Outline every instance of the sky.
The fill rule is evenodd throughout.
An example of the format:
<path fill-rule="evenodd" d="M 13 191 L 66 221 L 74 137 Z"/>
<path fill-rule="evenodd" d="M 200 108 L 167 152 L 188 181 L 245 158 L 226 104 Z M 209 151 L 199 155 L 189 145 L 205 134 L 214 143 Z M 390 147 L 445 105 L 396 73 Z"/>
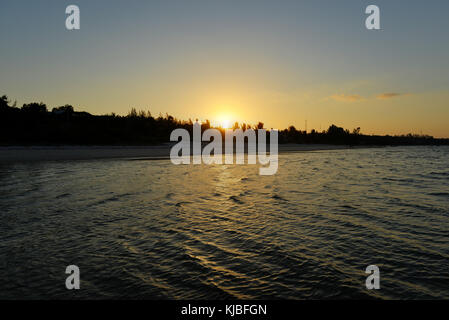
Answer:
<path fill-rule="evenodd" d="M 325 130 L 331 123 L 350 129 L 360 127 L 364 134 L 393 134 L 420 133 L 449 138 L 449 0 L 418 1 L 364 0 L 323 1 L 205 0 L 154 1 L 72 0 L 0 0 L 0 95 L 6 94 L 20 106 L 24 103 L 43 100 L 50 108 L 66 104 L 93 114 L 115 113 L 125 115 L 132 108 L 150 110 L 153 115 L 168 113 L 180 119 L 208 119 L 217 125 L 225 120 L 252 123 L 263 122 L 267 128 L 283 129 L 291 125 L 304 131 L 306 119 L 308 129 Z M 72 3 L 80 7 L 81 29 L 69 31 L 65 27 L 65 8 Z M 365 8 L 371 4 L 379 5 L 381 30 L 367 30 L 365 26 Z"/>

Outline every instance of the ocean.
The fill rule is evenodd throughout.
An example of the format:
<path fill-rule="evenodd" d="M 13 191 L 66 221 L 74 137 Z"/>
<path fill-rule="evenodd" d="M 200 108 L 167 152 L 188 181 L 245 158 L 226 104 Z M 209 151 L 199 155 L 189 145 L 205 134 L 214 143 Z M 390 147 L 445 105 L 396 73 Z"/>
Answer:
<path fill-rule="evenodd" d="M 112 160 L 54 161 L 0 165 L 0 299 L 349 299 L 418 299 L 449 298 L 449 147 L 423 146 L 332 150 L 279 154 L 279 170 L 274 176 L 259 176 L 259 165 L 174 165 L 168 160 Z M 80 268 L 81 290 L 67 290 L 65 286 L 67 265 L 76 265 Z M 365 268 L 374 264 L 380 269 L 380 290 L 367 290 Z"/>

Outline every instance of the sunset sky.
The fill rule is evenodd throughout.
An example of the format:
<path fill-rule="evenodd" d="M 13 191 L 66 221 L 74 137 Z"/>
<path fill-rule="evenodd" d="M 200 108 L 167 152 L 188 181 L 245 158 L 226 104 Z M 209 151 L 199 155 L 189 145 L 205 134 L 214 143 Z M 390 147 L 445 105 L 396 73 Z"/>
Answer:
<path fill-rule="evenodd" d="M 77 109 L 97 114 L 112 113 L 125 114 L 132 108 L 150 110 L 155 115 L 168 113 L 180 119 L 210 119 L 214 125 L 224 119 L 251 123 L 264 122 L 267 128 L 284 128 L 292 124 L 303 130 L 306 118 L 310 129 L 325 129 L 332 123 L 349 129 L 360 127 L 365 134 L 427 133 L 439 137 L 449 137 L 449 0 L 417 1 L 352 0 L 338 1 L 260 1 L 198 1 L 194 0 L 166 1 L 103 1 L 98 0 L 58 1 L 0 0 L 0 95 L 6 94 L 20 105 L 33 101 L 44 101 L 50 108 L 69 103 Z M 381 8 L 381 31 L 370 31 L 365 28 L 365 7 L 374 3 Z M 71 4 L 79 5 L 81 12 L 81 31 L 65 30 L 65 7 Z"/>

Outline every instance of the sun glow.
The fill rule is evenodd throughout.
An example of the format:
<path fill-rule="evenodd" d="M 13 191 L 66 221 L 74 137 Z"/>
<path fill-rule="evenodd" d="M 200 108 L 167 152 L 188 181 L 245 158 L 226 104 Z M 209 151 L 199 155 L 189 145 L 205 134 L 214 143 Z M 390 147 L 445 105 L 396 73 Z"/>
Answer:
<path fill-rule="evenodd" d="M 235 122 L 236 121 L 238 121 L 239 117 L 235 112 L 233 112 L 232 108 L 228 106 L 224 107 L 217 108 L 217 109 L 222 111 L 217 112 L 212 118 L 212 125 L 215 125 L 216 127 L 220 127 L 224 129 L 232 129 Z"/>
<path fill-rule="evenodd" d="M 231 128 L 231 121 L 228 119 L 221 119 L 220 122 L 220 126 L 225 129 L 227 129 Z"/>

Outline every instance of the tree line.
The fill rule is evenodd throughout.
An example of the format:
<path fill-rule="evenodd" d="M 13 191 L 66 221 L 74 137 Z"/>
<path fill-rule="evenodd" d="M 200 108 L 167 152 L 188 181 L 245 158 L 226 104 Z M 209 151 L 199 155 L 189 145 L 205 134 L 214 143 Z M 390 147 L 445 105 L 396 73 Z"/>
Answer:
<path fill-rule="evenodd" d="M 105 115 L 93 115 L 89 113 L 76 111 L 72 105 L 57 106 L 50 111 L 46 104 L 35 102 L 24 104 L 20 108 L 10 101 L 7 96 L 0 96 L 0 145 L 151 145 L 169 142 L 171 132 L 177 128 L 184 128 L 191 133 L 193 120 L 180 120 L 168 114 L 155 117 L 148 111 L 138 111 L 133 107 L 125 117 L 113 113 Z M 449 139 L 436 139 L 431 136 L 411 134 L 399 136 L 363 135 L 358 127 L 351 131 L 332 124 L 328 129 L 320 132 L 313 130 L 309 132 L 299 130 L 292 126 L 279 132 L 279 143 L 305 143 L 359 145 L 449 145 Z M 244 131 L 251 128 L 256 130 L 265 128 L 261 121 L 254 125 L 244 123 L 240 124 L 236 122 L 232 129 L 240 129 Z M 206 120 L 200 124 L 203 131 L 212 127 L 210 121 Z M 216 128 L 223 132 L 224 128 Z"/>

